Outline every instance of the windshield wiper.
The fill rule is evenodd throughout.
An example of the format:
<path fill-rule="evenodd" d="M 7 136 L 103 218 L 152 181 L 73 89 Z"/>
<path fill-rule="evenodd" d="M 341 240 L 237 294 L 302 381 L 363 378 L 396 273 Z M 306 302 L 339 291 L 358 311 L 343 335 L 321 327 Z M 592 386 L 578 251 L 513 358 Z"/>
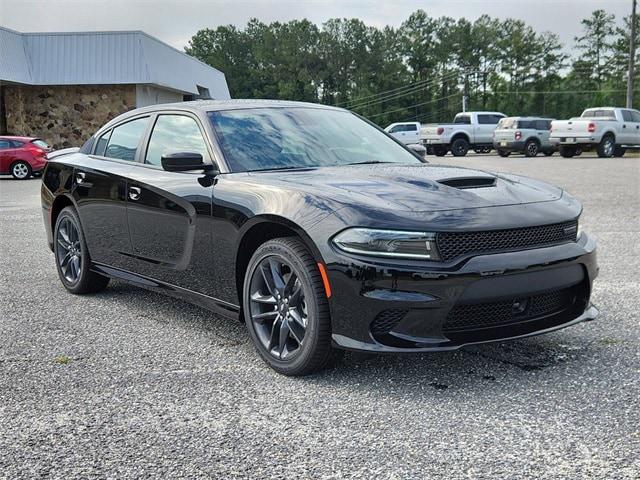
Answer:
<path fill-rule="evenodd" d="M 345 164 L 346 165 L 357 165 L 376 164 L 386 164 L 393 163 L 395 162 L 383 161 L 371 160 L 369 161 L 357 162 Z"/>

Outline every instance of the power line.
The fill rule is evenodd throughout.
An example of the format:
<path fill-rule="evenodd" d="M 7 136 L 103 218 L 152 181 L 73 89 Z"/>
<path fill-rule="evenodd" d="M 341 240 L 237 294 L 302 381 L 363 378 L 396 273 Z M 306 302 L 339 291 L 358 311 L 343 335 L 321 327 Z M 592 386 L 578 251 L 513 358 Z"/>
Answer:
<path fill-rule="evenodd" d="M 346 102 L 336 104 L 337 106 L 342 105 L 346 105 L 346 108 L 358 108 L 363 106 L 382 102 L 395 97 L 399 97 L 413 93 L 421 88 L 431 85 L 450 80 L 465 73 L 464 71 L 460 72 L 452 71 L 438 78 L 428 79 L 401 87 L 381 92 L 371 95 Z M 372 97 L 385 97 L 383 98 L 376 98 L 369 100 L 361 101 Z"/>
<path fill-rule="evenodd" d="M 460 91 L 455 93 L 444 97 L 441 97 L 433 100 L 405 107 L 399 108 L 394 110 L 382 112 L 374 115 L 368 116 L 368 118 L 375 118 L 384 115 L 390 114 L 396 112 L 430 104 L 443 100 L 447 99 L 452 97 L 461 95 Z"/>

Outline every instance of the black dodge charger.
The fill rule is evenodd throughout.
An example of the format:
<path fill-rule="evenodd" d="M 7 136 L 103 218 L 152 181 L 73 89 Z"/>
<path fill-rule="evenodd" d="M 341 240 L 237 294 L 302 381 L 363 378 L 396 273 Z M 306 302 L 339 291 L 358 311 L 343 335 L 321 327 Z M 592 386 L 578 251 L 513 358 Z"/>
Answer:
<path fill-rule="evenodd" d="M 111 277 L 193 302 L 221 315 L 243 319 L 259 354 L 275 371 L 298 376 L 324 367 L 335 348 L 379 352 L 418 352 L 452 350 L 468 344 L 508 339 L 548 332 L 595 318 L 598 312 L 589 302 L 592 283 L 598 272 L 595 240 L 578 228 L 582 205 L 565 191 L 537 180 L 470 169 L 429 164 L 375 126 L 347 110 L 312 104 L 264 101 L 201 101 L 140 108 L 119 116 L 97 131 L 79 151 L 60 155 L 49 161 L 43 177 L 42 202 L 45 226 L 61 282 L 69 292 L 79 294 L 103 290 Z"/>

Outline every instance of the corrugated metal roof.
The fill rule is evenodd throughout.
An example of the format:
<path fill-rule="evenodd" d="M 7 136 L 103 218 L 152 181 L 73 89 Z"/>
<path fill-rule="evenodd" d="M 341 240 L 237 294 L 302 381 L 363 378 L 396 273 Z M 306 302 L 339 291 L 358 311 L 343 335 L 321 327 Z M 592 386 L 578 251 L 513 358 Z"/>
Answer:
<path fill-rule="evenodd" d="M 208 89 L 212 98 L 225 99 L 230 98 L 228 87 L 223 73 L 176 49 L 140 31 L 109 32 L 21 33 L 0 27 L 0 80 L 35 85 L 132 84 L 152 84 L 192 94 L 199 94 L 198 86 Z"/>

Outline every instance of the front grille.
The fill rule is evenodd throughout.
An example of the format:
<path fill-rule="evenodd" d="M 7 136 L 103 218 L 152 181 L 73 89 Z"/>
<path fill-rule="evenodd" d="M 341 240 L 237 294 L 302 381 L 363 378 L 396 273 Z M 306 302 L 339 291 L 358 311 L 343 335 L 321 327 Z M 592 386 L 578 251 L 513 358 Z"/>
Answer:
<path fill-rule="evenodd" d="M 483 254 L 545 246 L 576 241 L 578 221 L 574 220 L 566 222 L 540 226 L 488 231 L 472 232 L 439 232 L 436 237 L 437 246 L 442 260 L 447 261 L 463 256 L 473 254 Z"/>
<path fill-rule="evenodd" d="M 408 312 L 408 310 L 400 309 L 389 309 L 383 311 L 377 315 L 371 325 L 371 331 L 374 336 L 385 334 L 389 333 L 404 317 Z"/>
<path fill-rule="evenodd" d="M 576 287 L 558 289 L 536 295 L 523 298 L 514 298 L 496 302 L 460 305 L 454 306 L 447 316 L 445 323 L 443 327 L 444 332 L 455 332 L 487 328 L 525 321 L 557 313 L 567 309 L 574 305 L 576 300 Z"/>

